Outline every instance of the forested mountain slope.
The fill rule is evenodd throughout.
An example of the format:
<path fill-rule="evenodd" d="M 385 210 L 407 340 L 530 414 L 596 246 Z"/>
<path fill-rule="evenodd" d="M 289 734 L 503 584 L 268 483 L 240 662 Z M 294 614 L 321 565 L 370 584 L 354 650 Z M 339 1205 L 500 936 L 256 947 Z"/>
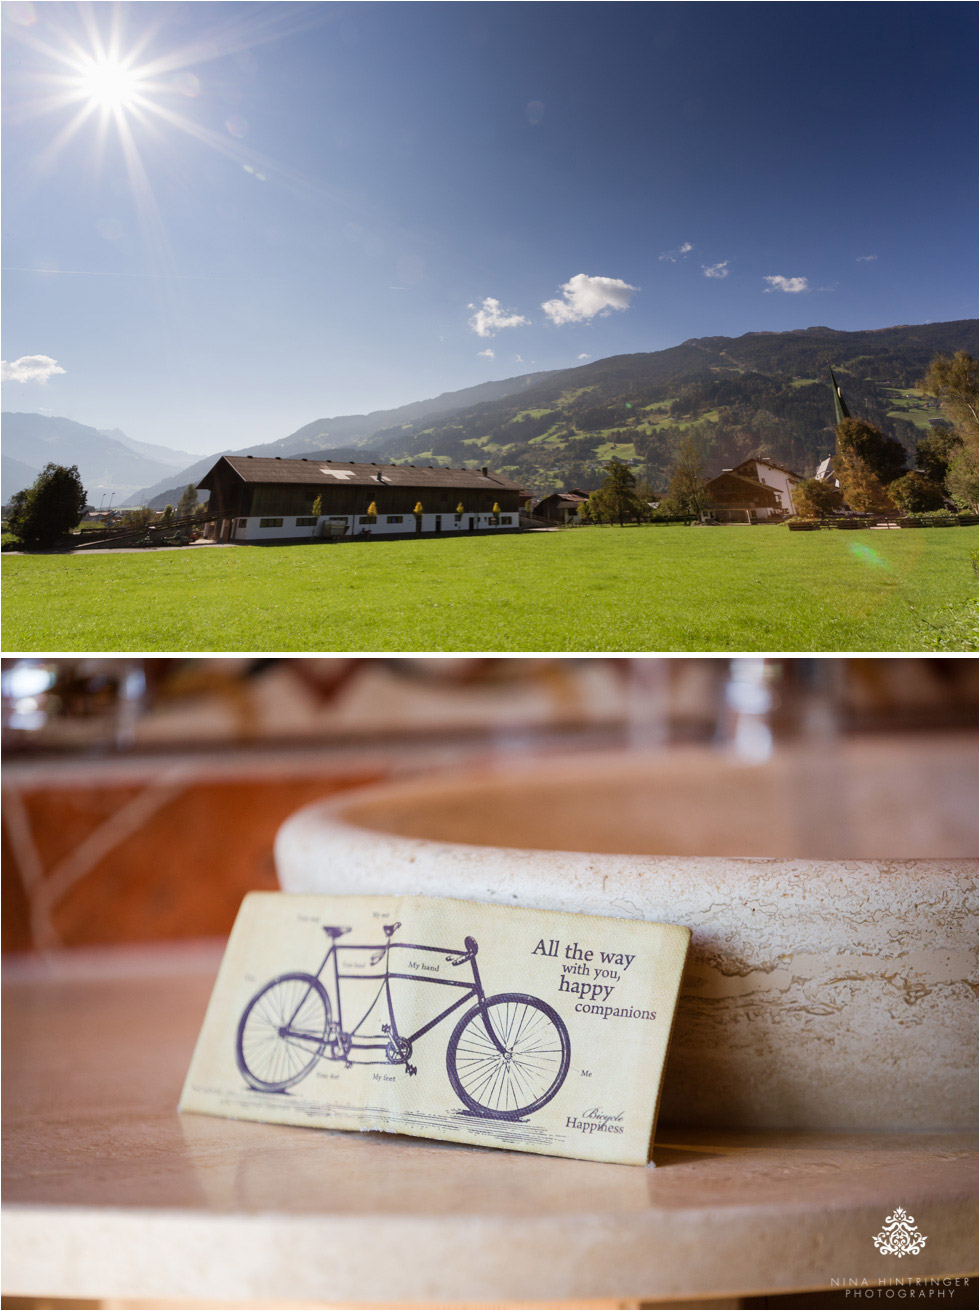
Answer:
<path fill-rule="evenodd" d="M 577 485 L 594 486 L 602 479 L 602 463 L 614 455 L 627 460 L 657 488 L 665 485 L 678 441 L 685 432 L 696 439 L 710 469 L 730 465 L 757 452 L 809 475 L 833 448 L 834 413 L 827 366 L 833 366 L 852 414 L 878 424 L 913 452 L 918 436 L 940 412 L 915 386 L 936 354 L 976 349 L 976 320 L 843 333 L 823 326 L 782 333 L 750 333 L 738 338 L 699 338 L 660 352 L 617 356 L 543 376 L 517 394 L 464 408 L 444 419 L 404 423 L 374 432 L 370 447 L 388 459 L 451 464 L 487 464 L 514 476 L 538 493 Z"/>

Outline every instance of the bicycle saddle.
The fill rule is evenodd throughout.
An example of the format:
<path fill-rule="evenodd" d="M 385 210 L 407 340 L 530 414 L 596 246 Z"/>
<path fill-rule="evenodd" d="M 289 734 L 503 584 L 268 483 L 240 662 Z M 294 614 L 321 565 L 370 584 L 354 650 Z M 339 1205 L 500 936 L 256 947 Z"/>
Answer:
<path fill-rule="evenodd" d="M 390 925 L 384 925 L 383 930 L 386 936 L 390 938 L 397 929 L 401 927 L 400 921 Z"/>
<path fill-rule="evenodd" d="M 335 939 L 351 931 L 349 926 L 342 927 L 334 926 L 321 926 L 326 935 Z"/>

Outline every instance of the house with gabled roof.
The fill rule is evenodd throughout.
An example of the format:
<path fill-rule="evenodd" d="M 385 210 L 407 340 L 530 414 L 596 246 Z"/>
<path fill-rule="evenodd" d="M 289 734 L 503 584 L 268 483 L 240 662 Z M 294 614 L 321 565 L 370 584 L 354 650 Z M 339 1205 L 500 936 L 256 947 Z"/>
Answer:
<path fill-rule="evenodd" d="M 572 518 L 577 516 L 582 506 L 589 501 L 590 492 L 582 489 L 574 489 L 567 492 L 553 493 L 538 502 L 534 507 L 533 512 L 535 516 L 556 522 L 567 523 Z"/>
<path fill-rule="evenodd" d="M 789 516 L 795 513 L 792 497 L 792 489 L 803 480 L 801 475 L 767 458 L 756 456 L 743 461 L 733 468 L 724 469 L 705 483 L 705 490 L 708 498 L 704 517 L 727 522 L 757 522 Z"/>
<path fill-rule="evenodd" d="M 210 493 L 209 507 L 216 515 L 211 531 L 218 540 L 246 542 L 295 541 L 344 536 L 402 536 L 517 531 L 521 489 L 517 483 L 489 471 L 435 466 L 391 465 L 310 458 L 255 457 L 246 455 L 223 455 L 197 485 Z"/>
<path fill-rule="evenodd" d="M 733 472 L 739 475 L 755 479 L 776 491 L 781 511 L 788 516 L 795 513 L 792 495 L 793 488 L 803 481 L 803 477 L 787 467 L 765 457 L 754 456 L 734 467 Z"/>

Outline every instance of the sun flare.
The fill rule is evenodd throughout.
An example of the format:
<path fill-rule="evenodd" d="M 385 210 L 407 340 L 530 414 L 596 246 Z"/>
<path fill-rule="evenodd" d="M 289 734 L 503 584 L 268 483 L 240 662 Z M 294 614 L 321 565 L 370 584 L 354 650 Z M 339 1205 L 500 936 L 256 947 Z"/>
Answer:
<path fill-rule="evenodd" d="M 111 109 L 121 109 L 132 105 L 138 94 L 140 79 L 139 73 L 118 60 L 93 61 L 81 70 L 79 80 L 81 92 L 89 102 L 101 107 Z"/>

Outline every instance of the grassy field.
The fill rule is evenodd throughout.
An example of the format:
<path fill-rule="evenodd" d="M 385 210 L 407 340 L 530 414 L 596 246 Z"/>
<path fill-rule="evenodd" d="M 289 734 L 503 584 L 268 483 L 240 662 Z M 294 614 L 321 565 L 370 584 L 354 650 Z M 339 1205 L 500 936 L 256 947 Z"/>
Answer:
<path fill-rule="evenodd" d="M 976 528 L 792 533 L 784 527 L 685 528 L 645 526 L 461 539 L 193 549 L 164 552 L 61 556 L 5 556 L 3 638 L 5 651 L 567 651 L 928 650 L 958 616 L 961 626 L 975 591 Z"/>

